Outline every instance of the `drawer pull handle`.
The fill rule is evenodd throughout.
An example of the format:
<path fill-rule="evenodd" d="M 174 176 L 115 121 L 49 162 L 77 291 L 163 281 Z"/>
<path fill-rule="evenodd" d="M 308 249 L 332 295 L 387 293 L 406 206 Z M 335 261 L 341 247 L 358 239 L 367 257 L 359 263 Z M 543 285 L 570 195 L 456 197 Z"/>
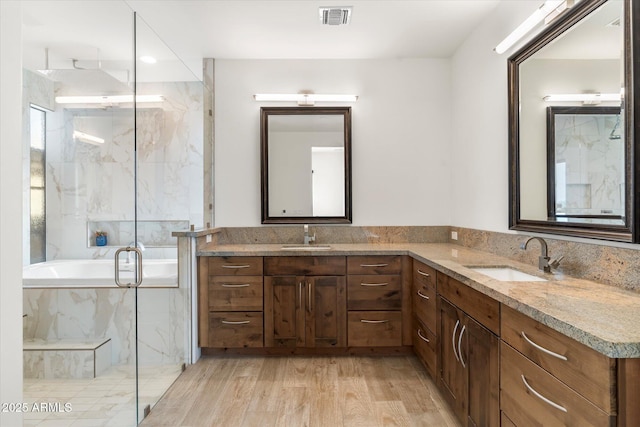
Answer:
<path fill-rule="evenodd" d="M 562 360 L 567 361 L 567 357 L 564 356 L 547 349 L 539 345 L 528 338 L 524 331 L 521 331 L 521 336 L 531 345 L 537 349 L 545 353 Z"/>
<path fill-rule="evenodd" d="M 466 365 L 463 359 L 462 351 L 461 348 L 461 344 L 462 338 L 466 328 L 466 325 L 463 325 L 463 326 L 458 339 L 458 351 L 460 359 L 461 365 L 462 363 L 463 368 L 466 368 Z"/>
<path fill-rule="evenodd" d="M 419 290 L 417 291 L 417 295 L 426 300 L 429 300 L 430 298 L 429 296 L 425 295 Z"/>
<path fill-rule="evenodd" d="M 360 321 L 363 323 L 376 324 L 387 323 L 390 321 L 388 320 L 371 320 L 361 319 Z"/>
<path fill-rule="evenodd" d="M 389 265 L 386 263 L 382 263 L 380 264 L 360 264 L 360 267 L 385 267 Z"/>
<path fill-rule="evenodd" d="M 382 286 L 386 286 L 389 284 L 385 282 L 386 283 L 362 283 L 359 285 L 366 287 L 373 287 Z"/>
<path fill-rule="evenodd" d="M 430 342 L 430 340 L 422 335 L 420 327 L 417 331 L 417 333 L 419 337 L 419 338 L 428 343 Z"/>
<path fill-rule="evenodd" d="M 251 265 L 222 265 L 222 268 L 235 269 L 240 269 L 247 268 L 251 267 Z"/>
<path fill-rule="evenodd" d="M 527 381 L 524 375 L 522 373 L 521 377 L 523 382 L 527 389 L 537 397 L 546 403 L 557 409 L 558 409 L 564 412 L 568 412 L 566 408 L 550 400 L 542 395 L 530 386 Z"/>
<path fill-rule="evenodd" d="M 251 285 L 249 284 L 223 284 L 220 286 L 228 288 L 239 288 L 248 287 Z"/>
<path fill-rule="evenodd" d="M 454 328 L 452 336 L 452 344 L 454 355 L 457 361 L 460 361 L 456 349 L 455 337 L 457 329 L 461 321 L 457 320 L 455 325 Z"/>
<path fill-rule="evenodd" d="M 430 274 L 424 272 L 419 269 L 417 269 L 417 272 L 421 275 L 426 277 L 430 277 Z"/>
<path fill-rule="evenodd" d="M 249 320 L 241 321 L 230 321 L 222 320 L 221 323 L 229 325 L 236 325 L 249 324 L 250 322 Z"/>

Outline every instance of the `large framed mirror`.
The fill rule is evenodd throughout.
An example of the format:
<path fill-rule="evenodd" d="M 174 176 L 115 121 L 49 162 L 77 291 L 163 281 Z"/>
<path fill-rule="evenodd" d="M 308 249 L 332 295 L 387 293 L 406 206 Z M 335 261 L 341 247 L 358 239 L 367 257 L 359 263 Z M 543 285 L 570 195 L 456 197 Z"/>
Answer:
<path fill-rule="evenodd" d="M 635 183 L 640 182 L 636 158 L 639 148 L 634 136 L 639 122 L 635 117 L 637 73 L 633 65 L 633 56 L 638 47 L 632 42 L 632 26 L 637 25 L 638 11 L 632 8 L 632 0 L 581 0 L 508 59 L 509 101 L 509 191 L 510 205 L 509 220 L 511 229 L 637 243 L 639 198 L 634 195 Z"/>
<path fill-rule="evenodd" d="M 262 224 L 277 223 L 352 223 L 351 178 L 351 107 L 261 107 L 261 180 Z"/>

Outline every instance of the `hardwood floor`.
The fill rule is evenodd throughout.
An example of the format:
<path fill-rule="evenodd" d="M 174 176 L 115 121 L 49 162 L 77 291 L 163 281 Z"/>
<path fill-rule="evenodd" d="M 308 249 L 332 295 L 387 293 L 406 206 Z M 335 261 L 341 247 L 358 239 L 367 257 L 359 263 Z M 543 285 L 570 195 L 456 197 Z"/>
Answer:
<path fill-rule="evenodd" d="M 276 426 L 280 427 L 317 426 L 323 427 L 346 426 L 370 427 L 383 426 L 460 426 L 418 360 L 413 356 L 373 357 L 354 356 L 344 357 L 263 357 L 217 356 L 204 357 L 185 371 L 172 386 L 141 425 L 145 427 L 161 426 L 201 427 L 218 426 L 231 427 Z"/>

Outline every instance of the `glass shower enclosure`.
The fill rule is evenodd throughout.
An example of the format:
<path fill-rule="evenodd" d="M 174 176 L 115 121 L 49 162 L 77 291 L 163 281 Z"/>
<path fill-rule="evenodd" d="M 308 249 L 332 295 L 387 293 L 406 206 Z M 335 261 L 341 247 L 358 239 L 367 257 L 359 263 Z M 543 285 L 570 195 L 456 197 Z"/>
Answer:
<path fill-rule="evenodd" d="M 23 178 L 24 208 L 36 221 L 25 221 L 24 234 L 24 401 L 44 410 L 25 414 L 25 426 L 54 419 L 65 420 L 70 426 L 90 419 L 107 425 L 137 425 L 190 360 L 190 302 L 188 284 L 177 283 L 177 246 L 171 231 L 188 229 L 189 224 L 202 224 L 202 84 L 141 17 L 123 1 L 34 1 L 23 4 L 23 39 Z M 42 144 L 34 150 L 33 139 L 41 136 Z"/>

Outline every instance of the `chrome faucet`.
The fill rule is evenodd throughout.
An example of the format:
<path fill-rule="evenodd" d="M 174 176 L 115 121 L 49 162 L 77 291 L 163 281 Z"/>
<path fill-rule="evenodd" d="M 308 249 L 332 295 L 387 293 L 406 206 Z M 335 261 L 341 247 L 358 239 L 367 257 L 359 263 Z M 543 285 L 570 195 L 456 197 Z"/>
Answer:
<path fill-rule="evenodd" d="M 314 232 L 313 236 L 309 236 L 309 229 L 308 224 L 304 224 L 304 245 L 308 245 L 311 243 L 315 242 L 316 238 L 316 236 Z"/>
<path fill-rule="evenodd" d="M 550 273 L 552 268 L 557 268 L 564 257 L 562 256 L 555 260 L 551 260 L 548 254 L 548 247 L 546 242 L 543 238 L 539 237 L 531 237 L 519 246 L 522 250 L 526 250 L 528 243 L 532 240 L 538 240 L 541 246 L 541 254 L 538 259 L 539 263 L 538 265 L 539 269 L 545 272 Z"/>
<path fill-rule="evenodd" d="M 127 246 L 132 248 L 137 246 L 141 251 L 145 251 L 145 247 L 143 243 L 139 241 L 137 243 L 132 241 L 132 242 L 128 243 L 130 244 Z M 131 264 L 132 259 L 134 255 L 137 252 L 133 251 L 127 251 L 127 255 L 126 264 Z"/>

